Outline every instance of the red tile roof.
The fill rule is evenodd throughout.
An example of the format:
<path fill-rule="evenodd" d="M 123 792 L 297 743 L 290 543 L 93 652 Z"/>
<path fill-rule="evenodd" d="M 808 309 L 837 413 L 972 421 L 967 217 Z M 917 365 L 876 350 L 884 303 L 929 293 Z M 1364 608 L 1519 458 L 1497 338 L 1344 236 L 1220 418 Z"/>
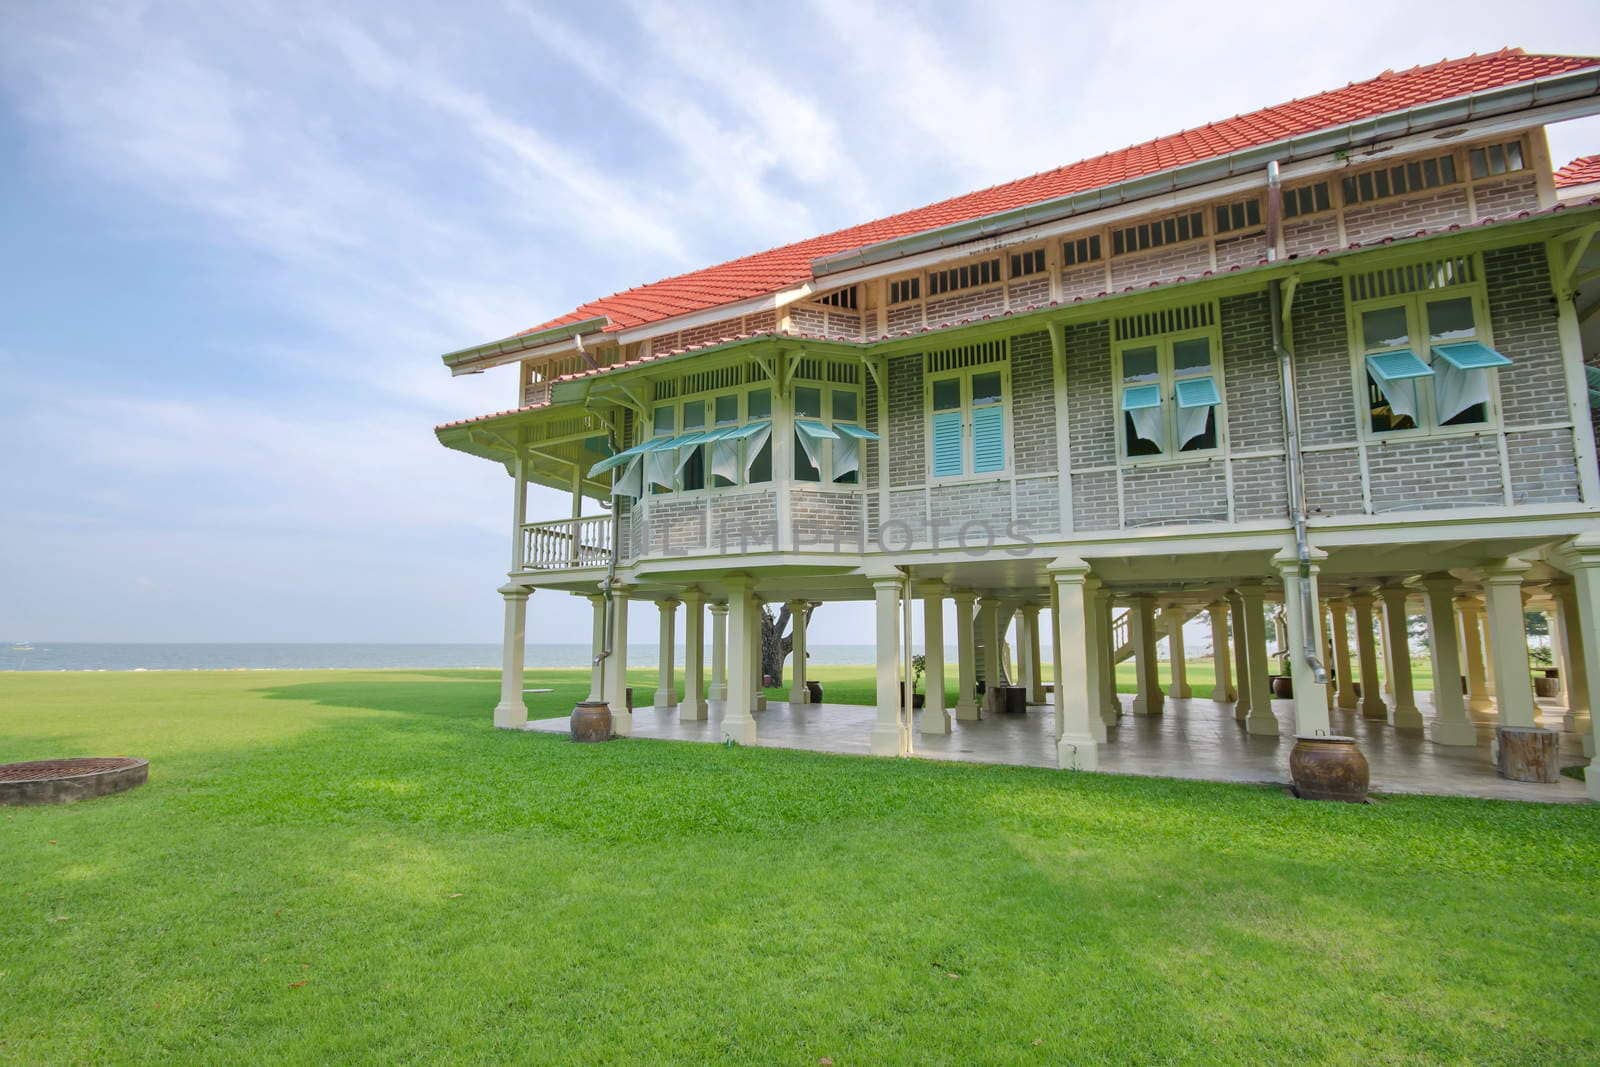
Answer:
<path fill-rule="evenodd" d="M 871 222 L 620 292 L 585 304 L 571 312 L 523 332 L 528 334 L 604 315 L 610 322 L 606 329 L 612 332 L 779 291 L 810 278 L 814 259 L 1126 181 L 1290 137 L 1477 92 L 1600 65 L 1600 58 L 1525 54 L 1521 49 L 1504 49 L 1498 52 L 1445 61 L 1399 72 L 1387 71 L 1369 80 L 1175 134 Z"/>
<path fill-rule="evenodd" d="M 1600 154 L 1576 158 L 1555 172 L 1554 179 L 1556 187 L 1571 187 L 1600 181 Z"/>

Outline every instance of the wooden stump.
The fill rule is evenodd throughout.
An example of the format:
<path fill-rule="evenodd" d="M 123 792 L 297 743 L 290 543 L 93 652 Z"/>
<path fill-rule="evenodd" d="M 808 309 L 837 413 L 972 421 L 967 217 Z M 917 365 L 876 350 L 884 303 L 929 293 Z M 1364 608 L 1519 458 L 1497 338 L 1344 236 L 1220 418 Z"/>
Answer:
<path fill-rule="evenodd" d="M 1559 776 L 1559 736 L 1555 731 L 1534 727 L 1505 726 L 1497 729 L 1497 769 L 1501 776 L 1515 781 L 1555 783 Z"/>

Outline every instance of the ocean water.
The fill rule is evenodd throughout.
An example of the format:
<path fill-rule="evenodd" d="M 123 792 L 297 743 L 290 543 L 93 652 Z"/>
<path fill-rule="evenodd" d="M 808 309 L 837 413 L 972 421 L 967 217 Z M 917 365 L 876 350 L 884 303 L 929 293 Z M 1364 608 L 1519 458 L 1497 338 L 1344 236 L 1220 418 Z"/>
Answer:
<path fill-rule="evenodd" d="M 232 669 L 403 668 L 499 668 L 501 647 L 497 644 L 281 643 L 79 643 L 0 641 L 0 671 L 102 670 L 111 671 Z M 530 644 L 525 651 L 527 667 L 588 667 L 590 651 L 588 644 Z M 867 665 L 875 662 L 871 645 L 812 645 L 810 662 L 831 665 Z M 658 665 L 657 644 L 629 644 L 629 666 L 650 667 Z"/>

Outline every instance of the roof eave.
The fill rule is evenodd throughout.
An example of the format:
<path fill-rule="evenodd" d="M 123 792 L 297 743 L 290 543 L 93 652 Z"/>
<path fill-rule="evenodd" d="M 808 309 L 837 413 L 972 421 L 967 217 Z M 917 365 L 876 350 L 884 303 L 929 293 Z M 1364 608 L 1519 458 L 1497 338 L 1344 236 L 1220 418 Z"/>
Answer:
<path fill-rule="evenodd" d="M 441 358 L 454 375 L 477 373 L 522 352 L 548 344 L 570 340 L 575 336 L 600 332 L 611 323 L 606 315 L 592 318 L 511 337 L 445 354 Z"/>

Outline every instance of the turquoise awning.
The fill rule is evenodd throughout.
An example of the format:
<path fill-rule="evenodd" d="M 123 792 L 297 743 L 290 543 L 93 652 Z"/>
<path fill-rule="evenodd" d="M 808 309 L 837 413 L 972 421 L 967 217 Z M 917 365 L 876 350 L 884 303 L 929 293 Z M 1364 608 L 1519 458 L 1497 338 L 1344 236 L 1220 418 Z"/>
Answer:
<path fill-rule="evenodd" d="M 837 434 L 863 441 L 871 441 L 875 442 L 880 440 L 879 435 L 867 429 L 850 424 L 843 423 L 834 425 L 833 429 Z"/>
<path fill-rule="evenodd" d="M 730 432 L 723 436 L 722 440 L 736 440 L 750 437 L 761 431 L 770 427 L 770 421 L 765 420 L 749 423 L 741 426 L 730 428 Z"/>
<path fill-rule="evenodd" d="M 1176 384 L 1176 395 L 1178 406 L 1182 408 L 1208 407 L 1220 404 L 1220 396 L 1213 378 L 1209 376 L 1204 376 L 1179 380 Z"/>
<path fill-rule="evenodd" d="M 1433 370 L 1414 353 L 1408 350 L 1402 350 L 1367 356 L 1366 361 L 1369 372 L 1382 383 L 1396 382 L 1433 375 Z"/>
<path fill-rule="evenodd" d="M 616 453 L 598 462 L 591 467 L 588 477 L 592 477 L 622 465 L 637 456 L 672 446 L 674 438 L 656 438 Z"/>
<path fill-rule="evenodd" d="M 823 423 L 814 420 L 804 419 L 796 419 L 795 428 L 803 435 L 819 441 L 824 439 L 835 440 L 840 436 Z"/>
<path fill-rule="evenodd" d="M 1122 397 L 1122 410 L 1126 412 L 1159 407 L 1161 403 L 1161 391 L 1158 385 L 1151 384 L 1130 387 L 1124 390 Z"/>
<path fill-rule="evenodd" d="M 1491 368 L 1510 365 L 1513 361 L 1479 341 L 1471 341 L 1459 343 L 1433 346 L 1432 351 L 1435 357 L 1442 359 L 1458 370 L 1470 370 Z"/>

